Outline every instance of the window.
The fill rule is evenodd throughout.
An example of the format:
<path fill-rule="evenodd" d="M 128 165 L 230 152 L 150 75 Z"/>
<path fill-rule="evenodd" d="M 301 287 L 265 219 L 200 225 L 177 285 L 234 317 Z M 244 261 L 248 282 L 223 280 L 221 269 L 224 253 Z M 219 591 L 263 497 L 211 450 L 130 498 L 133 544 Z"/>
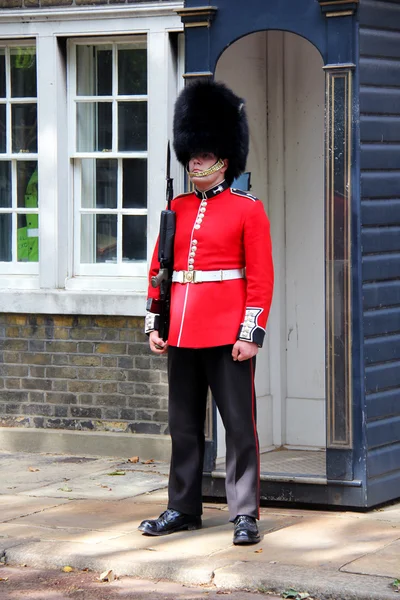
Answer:
<path fill-rule="evenodd" d="M 37 153 L 37 87 L 36 50 L 32 42 L 24 43 L 10 43 L 0 44 L 0 273 L 37 273 L 39 256 L 38 172 Z"/>
<path fill-rule="evenodd" d="M 74 275 L 144 275 L 146 271 L 147 247 L 147 157 L 148 142 L 147 93 L 147 44 L 145 35 L 138 35 L 122 41 L 105 39 L 88 42 L 77 41 L 70 44 L 71 66 L 69 74 L 70 96 L 70 116 L 73 127 L 71 134 L 71 157 L 73 161 L 74 183 Z"/>

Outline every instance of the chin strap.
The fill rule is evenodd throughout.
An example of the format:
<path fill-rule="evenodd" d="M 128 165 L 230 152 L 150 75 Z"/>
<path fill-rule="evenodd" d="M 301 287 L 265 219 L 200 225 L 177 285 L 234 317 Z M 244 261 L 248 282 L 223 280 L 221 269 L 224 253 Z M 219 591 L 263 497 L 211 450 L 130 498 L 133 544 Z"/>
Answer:
<path fill-rule="evenodd" d="M 208 176 L 218 171 L 223 167 L 224 167 L 224 162 L 222 159 L 218 159 L 218 161 L 213 165 L 209 168 L 203 171 L 199 172 L 190 172 L 187 167 L 186 170 L 189 176 L 199 178 Z"/>

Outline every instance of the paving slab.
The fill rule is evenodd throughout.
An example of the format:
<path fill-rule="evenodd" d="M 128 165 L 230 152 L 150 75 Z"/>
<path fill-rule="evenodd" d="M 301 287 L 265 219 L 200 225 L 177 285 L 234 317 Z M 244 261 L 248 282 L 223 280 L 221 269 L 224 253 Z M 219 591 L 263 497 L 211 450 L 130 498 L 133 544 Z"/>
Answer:
<path fill-rule="evenodd" d="M 110 531 L 120 533 L 128 533 L 136 530 L 139 522 L 148 516 L 149 510 L 147 505 L 134 505 L 130 502 L 114 500 L 73 500 L 62 503 L 58 506 L 29 515 L 14 520 L 14 524 L 56 528 L 98 531 Z"/>
<path fill-rule="evenodd" d="M 400 579 L 400 538 L 394 542 L 386 546 L 371 554 L 368 554 L 344 566 L 341 570 L 345 572 L 369 575 L 385 576 L 394 578 L 395 579 Z"/>
<path fill-rule="evenodd" d="M 48 485 L 22 492 L 22 494 L 56 498 L 65 497 L 75 499 L 85 498 L 90 499 L 115 499 L 128 498 L 155 490 L 165 488 L 167 481 L 166 476 L 158 473 L 145 473 L 140 471 L 116 469 L 113 464 L 111 469 L 95 473 L 85 474 L 70 478 L 66 481 L 61 479 Z M 115 473 L 120 473 L 120 475 L 115 475 Z"/>
<path fill-rule="evenodd" d="M 228 522 L 226 513 L 215 509 L 205 509 L 203 516 L 203 528 L 190 532 L 183 532 L 166 536 L 145 536 L 136 531 L 113 540 L 114 544 L 122 549 L 142 548 L 156 552 L 152 557 L 153 561 L 166 561 L 166 555 L 201 559 L 209 557 L 214 557 L 220 553 L 226 553 L 227 560 L 236 560 L 237 548 L 233 546 L 233 524 Z M 282 517 L 276 516 L 270 519 L 262 519 L 259 523 L 259 528 L 262 535 L 266 535 L 271 531 L 290 526 L 292 521 Z M 259 545 L 250 547 L 254 550 Z M 229 555 L 233 550 L 233 556 Z"/>
<path fill-rule="evenodd" d="M 0 523 L 2 523 L 28 515 L 39 513 L 47 509 L 60 506 L 69 502 L 68 500 L 60 499 L 32 498 L 26 497 L 26 498 L 13 495 L 0 495 Z"/>
<path fill-rule="evenodd" d="M 66 541 L 70 542 L 77 541 L 80 543 L 94 544 L 106 542 L 109 540 L 120 537 L 120 532 L 88 530 L 84 530 L 72 527 L 67 529 L 55 527 L 36 526 L 16 524 L 13 522 L 0 525 L 0 547 L 11 540 L 24 540 L 24 543 L 35 541 Z"/>
<path fill-rule="evenodd" d="M 50 484 L 60 487 L 68 480 L 85 475 L 91 475 L 112 468 L 113 461 L 109 459 L 103 459 L 80 457 L 67 457 L 48 455 L 39 455 L 35 456 L 22 454 L 17 455 L 1 453 L 0 468 L 2 475 L 0 482 L 0 494 L 19 493 L 25 493 L 29 495 L 41 495 L 41 488 Z"/>
<path fill-rule="evenodd" d="M 261 552 L 254 557 L 254 561 L 264 564 L 273 561 L 284 564 L 314 567 L 320 567 L 326 569 L 338 569 L 347 563 L 371 552 L 375 552 L 400 537 L 400 529 L 384 522 L 366 521 L 351 518 L 323 516 L 317 514 L 312 518 L 303 518 L 289 526 L 266 534 L 260 544 Z M 242 556 L 247 556 L 247 552 L 241 546 L 237 550 L 237 560 L 246 560 Z"/>

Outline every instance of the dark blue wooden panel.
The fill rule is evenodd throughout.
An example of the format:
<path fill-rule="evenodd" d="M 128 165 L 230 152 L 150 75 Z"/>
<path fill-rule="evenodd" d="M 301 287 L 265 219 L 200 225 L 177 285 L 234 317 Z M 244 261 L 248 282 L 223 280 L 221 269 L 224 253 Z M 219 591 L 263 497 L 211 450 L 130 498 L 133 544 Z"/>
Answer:
<path fill-rule="evenodd" d="M 368 423 L 366 428 L 367 440 L 367 445 L 369 449 L 380 447 L 389 444 L 394 444 L 400 440 L 400 416 L 398 415 Z"/>
<path fill-rule="evenodd" d="M 363 201 L 361 204 L 361 217 L 363 226 L 374 225 L 400 225 L 400 199 L 391 199 L 389 200 L 373 200 Z"/>
<path fill-rule="evenodd" d="M 361 149 L 361 169 L 375 170 L 379 169 L 386 170 L 400 170 L 400 144 L 385 144 L 377 143 L 375 144 L 362 144 Z"/>
<path fill-rule="evenodd" d="M 364 346 L 364 356 L 367 364 L 380 363 L 386 361 L 400 360 L 400 333 L 393 335 L 387 335 L 380 337 L 374 337 L 366 340 Z M 400 411 L 400 405 L 399 407 L 399 413 Z"/>
<path fill-rule="evenodd" d="M 382 115 L 384 116 L 372 115 L 362 115 L 360 119 L 360 138 L 362 142 L 400 142 L 400 116 L 390 116 Z"/>
<path fill-rule="evenodd" d="M 400 361 L 395 361 L 378 365 L 366 366 L 365 371 L 365 388 L 367 393 L 372 393 L 377 392 L 382 389 L 392 388 L 400 386 Z"/>
<path fill-rule="evenodd" d="M 360 2 L 359 13 L 359 21 L 362 26 L 367 26 L 371 28 L 378 28 L 392 30 L 399 30 L 400 12 L 400 4 L 394 3 L 383 2 L 380 0 L 363 0 Z"/>
<path fill-rule="evenodd" d="M 377 281 L 398 278 L 400 277 L 400 254 L 396 253 L 393 254 L 371 255 L 362 258 L 362 269 L 363 281 Z"/>
<path fill-rule="evenodd" d="M 364 332 L 365 336 L 382 335 L 386 333 L 396 333 L 400 331 L 400 306 L 390 308 L 386 308 L 378 310 L 369 310 L 364 313 Z"/>
<path fill-rule="evenodd" d="M 360 50 L 360 54 L 363 56 L 378 56 L 388 58 L 400 58 L 400 31 L 390 31 L 367 29 L 360 28 L 359 44 Z"/>
<path fill-rule="evenodd" d="M 400 414 L 400 389 L 392 389 L 387 391 L 366 395 L 366 413 L 367 421 Z"/>
<path fill-rule="evenodd" d="M 369 171 L 361 173 L 361 192 L 363 198 L 400 198 L 400 171 L 390 172 Z"/>
<path fill-rule="evenodd" d="M 367 486 L 367 499 L 366 506 L 371 507 L 400 497 L 400 471 L 394 471 L 384 476 L 380 477 L 368 481 Z"/>
<path fill-rule="evenodd" d="M 396 59 L 368 58 L 361 58 L 359 64 L 359 77 L 361 85 L 369 85 L 395 87 L 400 85 L 400 60 Z"/>
<path fill-rule="evenodd" d="M 395 281 L 390 281 L 367 283 L 363 285 L 363 303 L 364 309 L 387 307 L 395 305 L 400 305 L 400 280 L 393 280 Z"/>
<path fill-rule="evenodd" d="M 375 477 L 385 473 L 389 473 L 393 471 L 397 472 L 400 478 L 400 443 L 397 444 L 393 444 L 383 448 L 379 448 L 372 450 L 368 453 L 367 464 L 368 477 Z"/>
<path fill-rule="evenodd" d="M 360 99 L 360 113 L 377 114 L 400 115 L 400 89 L 392 88 L 385 88 L 385 89 L 366 86 L 361 86 L 359 99 Z"/>
<path fill-rule="evenodd" d="M 400 227 L 381 227 L 365 228 L 362 229 L 362 244 L 363 254 L 400 251 Z"/>

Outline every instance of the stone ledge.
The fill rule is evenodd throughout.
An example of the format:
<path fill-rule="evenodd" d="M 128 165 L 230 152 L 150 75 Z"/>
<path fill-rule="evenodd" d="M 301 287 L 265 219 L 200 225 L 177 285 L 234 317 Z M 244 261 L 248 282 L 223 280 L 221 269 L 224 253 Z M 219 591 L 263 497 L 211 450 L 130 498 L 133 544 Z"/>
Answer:
<path fill-rule="evenodd" d="M 0 428 L 0 451 L 23 452 L 52 453 L 62 454 L 127 458 L 138 455 L 142 459 L 151 459 L 165 461 L 169 461 L 171 450 L 171 441 L 169 435 L 130 434 L 107 432 L 93 432 L 35 429 L 22 428 Z"/>

